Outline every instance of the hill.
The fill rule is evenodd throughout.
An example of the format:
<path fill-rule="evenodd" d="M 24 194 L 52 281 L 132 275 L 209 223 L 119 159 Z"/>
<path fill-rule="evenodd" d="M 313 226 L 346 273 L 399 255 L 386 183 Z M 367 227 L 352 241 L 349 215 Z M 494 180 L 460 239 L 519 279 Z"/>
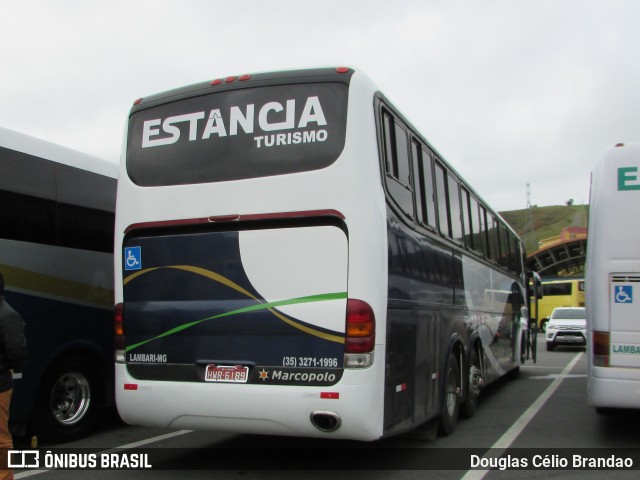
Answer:
<path fill-rule="evenodd" d="M 572 226 L 583 227 L 587 227 L 588 211 L 588 205 L 564 205 L 562 206 L 534 207 L 526 209 L 502 212 L 500 214 L 518 234 L 522 238 L 528 255 L 538 249 L 538 243 L 542 240 L 551 237 L 559 235 L 563 228 Z"/>

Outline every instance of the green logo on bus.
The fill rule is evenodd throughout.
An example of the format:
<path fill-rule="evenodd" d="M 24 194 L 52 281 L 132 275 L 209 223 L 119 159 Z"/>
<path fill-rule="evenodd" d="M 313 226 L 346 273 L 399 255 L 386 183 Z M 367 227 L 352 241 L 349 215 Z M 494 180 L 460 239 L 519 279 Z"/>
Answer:
<path fill-rule="evenodd" d="M 640 181 L 638 178 L 638 167 L 622 167 L 618 169 L 618 191 L 640 190 Z"/>

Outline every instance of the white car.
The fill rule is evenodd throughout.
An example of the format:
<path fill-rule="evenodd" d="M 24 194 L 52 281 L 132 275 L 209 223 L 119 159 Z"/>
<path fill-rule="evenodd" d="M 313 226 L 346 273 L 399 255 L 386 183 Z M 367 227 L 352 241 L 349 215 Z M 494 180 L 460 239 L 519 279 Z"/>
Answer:
<path fill-rule="evenodd" d="M 546 343 L 548 351 L 553 351 L 557 345 L 586 345 L 586 340 L 587 336 L 586 329 L 586 312 L 584 307 L 559 307 L 554 309 L 546 325 Z"/>

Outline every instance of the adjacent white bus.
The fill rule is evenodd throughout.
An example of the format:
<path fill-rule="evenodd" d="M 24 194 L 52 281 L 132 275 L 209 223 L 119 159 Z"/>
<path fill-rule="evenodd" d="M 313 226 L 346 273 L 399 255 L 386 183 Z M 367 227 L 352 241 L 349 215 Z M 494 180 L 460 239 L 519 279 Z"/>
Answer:
<path fill-rule="evenodd" d="M 640 143 L 630 143 L 625 145 L 619 144 L 607 150 L 592 172 L 586 272 L 586 296 L 589 362 L 588 367 L 588 403 L 599 408 L 640 408 L 640 249 L 640 230 L 634 222 L 640 203 Z"/>
<path fill-rule="evenodd" d="M 65 441 L 88 433 L 99 417 L 102 407 L 113 404 L 113 351 L 112 328 L 113 280 L 113 236 L 117 165 L 95 157 L 0 127 L 0 268 L 6 280 L 6 300 L 24 317 L 29 356 L 16 380 L 10 418 L 12 426 L 19 433 L 29 432 L 51 441 Z"/>
<path fill-rule="evenodd" d="M 443 434 L 454 429 L 460 412 L 473 415 L 481 387 L 519 367 L 523 358 L 528 315 L 522 242 L 423 138 L 364 74 L 345 67 L 227 77 L 141 99 L 132 107 L 120 174 L 116 220 L 116 326 L 117 330 L 116 399 L 121 418 L 132 424 L 160 427 L 369 440 L 404 432 L 439 419 Z"/>

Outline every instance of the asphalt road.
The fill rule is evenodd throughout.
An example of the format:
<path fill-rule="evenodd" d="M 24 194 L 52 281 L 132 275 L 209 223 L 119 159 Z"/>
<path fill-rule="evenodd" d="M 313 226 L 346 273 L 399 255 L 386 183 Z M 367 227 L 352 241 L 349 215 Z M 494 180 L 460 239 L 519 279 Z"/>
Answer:
<path fill-rule="evenodd" d="M 351 478 L 357 477 L 406 479 L 431 478 L 474 480 L 504 478 L 617 478 L 638 478 L 640 466 L 640 411 L 623 411 L 604 416 L 586 405 L 586 353 L 583 348 L 563 347 L 547 353 L 540 338 L 538 364 L 527 363 L 515 379 L 505 379 L 483 390 L 477 414 L 472 418 L 459 421 L 457 430 L 450 436 L 427 441 L 410 436 L 402 436 L 371 443 L 331 442 L 314 439 L 221 434 L 208 432 L 170 431 L 128 426 L 122 423 L 114 412 L 104 416 L 101 427 L 88 439 L 63 445 L 39 445 L 41 459 L 49 451 L 54 453 L 79 451 L 94 455 L 99 465 L 103 454 L 128 452 L 138 454 L 138 460 L 146 460 L 154 467 L 150 469 L 87 470 L 16 470 L 16 479 L 31 477 L 41 480 L 68 479 L 117 479 L 290 478 Z M 573 455 L 604 456 L 613 454 L 622 459 L 633 456 L 636 470 L 598 471 L 573 468 Z M 502 464 L 495 463 L 492 470 L 490 457 L 496 462 L 510 461 L 509 469 L 501 470 Z M 518 468 L 525 460 L 527 469 Z M 559 468 L 566 461 L 570 468 Z M 545 462 L 553 469 L 544 469 Z M 132 463 L 137 457 L 127 457 Z"/>

